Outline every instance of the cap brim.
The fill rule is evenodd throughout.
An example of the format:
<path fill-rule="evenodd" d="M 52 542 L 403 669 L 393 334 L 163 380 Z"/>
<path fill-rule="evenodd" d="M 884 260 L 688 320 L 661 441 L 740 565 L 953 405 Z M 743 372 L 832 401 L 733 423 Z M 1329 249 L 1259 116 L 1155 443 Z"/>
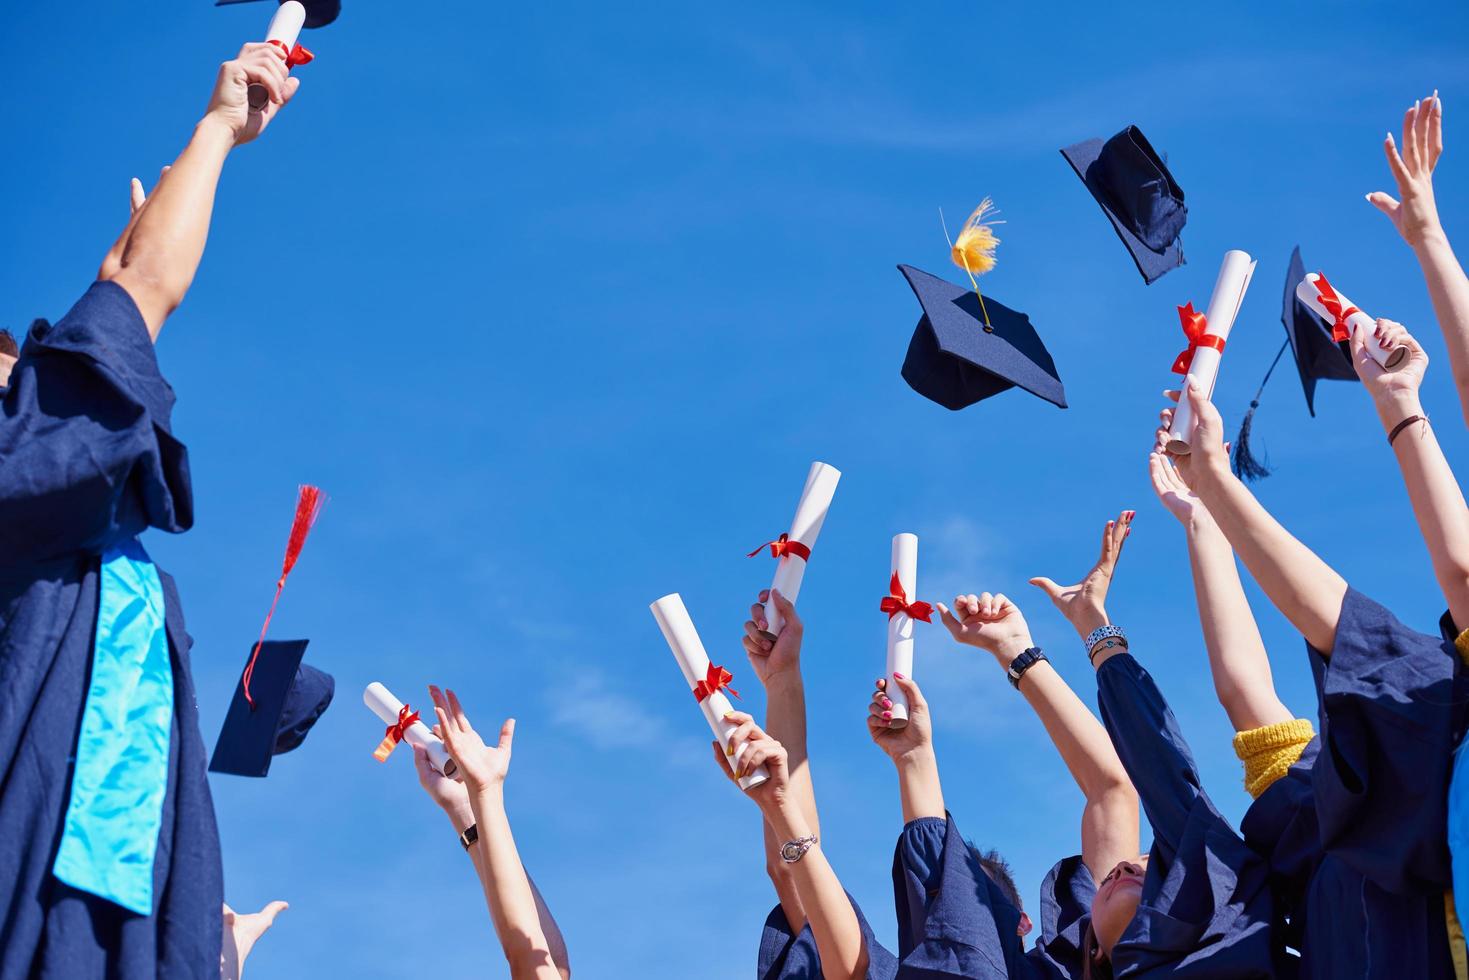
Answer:
<path fill-rule="evenodd" d="M 1127 227 L 1107 203 L 1107 193 L 1093 176 L 1093 165 L 1100 155 L 1104 144 L 1103 139 L 1093 138 L 1062 149 L 1061 153 L 1087 188 L 1112 225 L 1116 233 L 1130 254 L 1146 283 L 1150 284 L 1169 271 L 1185 263 L 1182 247 L 1177 239 L 1161 252 L 1154 251 Z"/>
<path fill-rule="evenodd" d="M 313 29 L 329 25 L 340 15 L 340 0 L 301 0 L 306 9 L 306 15 L 303 26 L 307 29 Z M 257 2 L 257 0 L 215 0 L 214 6 L 232 5 L 250 2 Z M 281 0 L 276 0 L 278 5 Z"/>

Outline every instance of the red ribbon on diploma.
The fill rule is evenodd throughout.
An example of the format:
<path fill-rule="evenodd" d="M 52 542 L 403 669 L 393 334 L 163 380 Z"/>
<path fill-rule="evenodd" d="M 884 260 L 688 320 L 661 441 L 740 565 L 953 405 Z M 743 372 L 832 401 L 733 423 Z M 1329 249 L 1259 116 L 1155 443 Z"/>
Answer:
<path fill-rule="evenodd" d="M 309 63 L 314 59 L 314 54 L 298 43 L 288 49 L 281 40 L 272 39 L 267 42 L 277 47 L 285 54 L 287 67 L 292 68 Z"/>
<path fill-rule="evenodd" d="M 898 574 L 894 571 L 890 584 L 890 594 L 881 600 L 880 610 L 888 614 L 890 620 L 900 612 L 905 613 L 915 620 L 920 620 L 927 623 L 931 621 L 932 606 L 926 602 L 919 601 L 909 602 L 904 591 Z"/>
<path fill-rule="evenodd" d="M 373 753 L 374 758 L 381 762 L 385 762 L 399 743 L 403 741 L 406 730 L 420 720 L 420 714 L 405 704 L 400 708 L 397 721 L 386 728 L 385 737 Z"/>
<path fill-rule="evenodd" d="M 773 557 L 778 559 L 786 555 L 791 555 L 800 558 L 804 561 L 809 561 L 811 552 L 809 547 L 798 541 L 790 540 L 788 533 L 782 533 L 777 539 L 764 543 L 748 554 L 747 557 L 755 557 L 768 547 Z"/>
<path fill-rule="evenodd" d="M 1363 312 L 1353 306 L 1346 306 L 1341 298 L 1334 290 L 1324 275 L 1318 272 L 1318 277 L 1314 284 L 1317 290 L 1321 304 L 1333 318 L 1332 331 L 1332 340 L 1337 343 L 1348 340 L 1350 335 L 1349 330 L 1348 319 L 1354 314 Z"/>
<path fill-rule="evenodd" d="M 732 678 L 732 674 L 722 666 L 715 665 L 711 662 L 706 671 L 706 677 L 698 682 L 693 690 L 697 702 L 701 703 L 712 694 L 720 690 L 726 690 L 736 698 L 740 697 L 739 693 L 728 685 Z"/>
<path fill-rule="evenodd" d="M 1188 342 L 1188 348 L 1178 355 L 1171 369 L 1173 373 L 1184 375 L 1188 373 L 1196 350 L 1201 347 L 1211 348 L 1221 353 L 1225 347 L 1225 339 L 1208 333 L 1206 315 L 1194 310 L 1191 302 L 1178 308 L 1181 326 Z"/>

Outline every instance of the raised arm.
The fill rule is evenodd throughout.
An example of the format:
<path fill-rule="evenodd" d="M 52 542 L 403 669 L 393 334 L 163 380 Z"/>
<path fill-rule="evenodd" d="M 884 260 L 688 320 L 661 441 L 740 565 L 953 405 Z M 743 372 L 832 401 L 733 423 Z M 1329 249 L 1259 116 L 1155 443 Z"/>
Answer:
<path fill-rule="evenodd" d="M 1399 323 L 1379 319 L 1375 336 L 1360 343 L 1353 338 L 1353 354 L 1357 372 L 1371 395 L 1401 472 L 1422 537 L 1428 549 L 1435 575 L 1455 624 L 1469 623 L 1469 513 L 1464 496 L 1438 442 L 1419 399 L 1419 390 L 1428 365 L 1427 354 Z M 1405 344 L 1412 354 L 1406 367 L 1386 373 L 1367 352 L 1366 343 L 1379 343 L 1386 347 Z"/>
<path fill-rule="evenodd" d="M 1025 669 L 1017 689 L 1038 716 L 1085 799 L 1081 823 L 1082 859 L 1097 882 L 1120 861 L 1135 859 L 1139 851 L 1139 816 L 1137 795 L 1102 725 L 1052 666 L 1044 659 Z M 944 624 L 957 641 L 987 650 L 1006 673 L 1019 655 L 1035 645 L 1020 609 L 1003 595 L 981 594 L 955 597 L 953 608 L 938 605 Z M 1107 578 L 1131 519 L 1125 513 L 1119 521 L 1109 523 L 1104 551 Z"/>
<path fill-rule="evenodd" d="M 1389 132 L 1383 149 L 1398 189 L 1399 200 L 1382 191 L 1367 195 L 1367 200 L 1387 215 L 1418 258 L 1445 341 L 1464 417 L 1469 422 L 1469 280 L 1452 250 L 1437 211 L 1432 176 L 1443 149 L 1442 130 L 1443 107 L 1437 93 L 1416 103 L 1405 114 L 1401 152 Z"/>
<path fill-rule="evenodd" d="M 477 848 L 484 865 L 481 880 L 490 915 L 514 980 L 561 980 L 544 929 L 533 889 L 519 857 L 504 804 L 503 786 L 510 762 L 515 724 L 512 718 L 503 724 L 496 747 L 487 747 L 468 720 L 455 692 L 431 688 L 439 730 L 448 751 L 462 769 L 478 834 Z"/>
<path fill-rule="evenodd" d="M 1282 527 L 1230 471 L 1220 415 L 1201 390 L 1190 385 L 1183 394 L 1189 398 L 1195 422 L 1190 438 L 1191 454 L 1173 458 L 1187 484 L 1205 505 L 1233 549 L 1270 600 L 1312 647 L 1328 656 L 1334 645 L 1336 629 L 1347 587 L 1347 582 L 1308 548 Z M 1165 425 L 1171 421 L 1171 412 L 1165 414 Z"/>
<path fill-rule="evenodd" d="M 767 697 L 766 732 L 786 749 L 789 775 L 788 795 L 802 813 L 813 834 L 820 835 L 818 815 L 807 751 L 807 725 L 804 683 L 800 668 L 800 655 L 804 628 L 793 604 L 777 593 L 775 601 L 785 622 L 782 632 L 774 643 L 765 637 L 764 601 L 770 596 L 767 589 L 751 607 L 751 617 L 745 624 L 745 635 L 742 641 L 752 667 L 765 689 Z M 798 935 L 807 920 L 794 879 L 792 866 L 780 858 L 781 840 L 769 823 L 762 818 L 762 830 L 767 870 L 792 933 Z"/>
<path fill-rule="evenodd" d="M 751 715 L 733 711 L 725 717 L 738 726 L 729 739 L 731 748 L 746 743 L 739 773 L 731 768 L 730 758 L 717 742 L 712 743 L 717 762 L 732 781 L 764 764 L 770 778 L 746 792 L 758 806 L 778 840 L 792 845 L 786 859 L 819 953 L 824 980 L 857 980 L 866 976 L 870 953 L 857 914 L 835 873 L 825 857 L 815 830 L 790 792 L 790 777 L 786 749 L 757 726 Z"/>
<path fill-rule="evenodd" d="M 1268 654 L 1242 585 L 1231 546 L 1208 511 L 1186 483 L 1161 448 L 1167 428 L 1160 428 L 1159 443 L 1148 459 L 1152 485 L 1164 507 L 1184 525 L 1200 620 L 1216 693 L 1237 733 L 1293 720 L 1293 716 L 1276 695 Z"/>
<path fill-rule="evenodd" d="M 264 43 L 245 44 L 237 58 L 222 64 L 207 110 L 182 153 L 162 177 L 145 205 L 138 209 L 120 241 L 103 262 L 102 275 L 127 291 L 137 306 L 155 341 L 165 320 L 182 301 L 194 277 L 206 243 L 217 183 L 229 150 L 258 136 L 295 92 L 300 82 L 288 76 L 283 55 L 277 47 Z M 248 110 L 247 88 L 254 81 L 265 85 L 271 97 L 263 113 Z"/>

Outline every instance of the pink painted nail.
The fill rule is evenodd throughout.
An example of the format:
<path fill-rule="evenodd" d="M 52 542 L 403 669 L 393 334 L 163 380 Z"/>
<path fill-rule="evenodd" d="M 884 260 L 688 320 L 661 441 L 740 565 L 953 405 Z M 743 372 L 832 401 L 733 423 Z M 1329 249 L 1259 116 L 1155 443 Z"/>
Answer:
<path fill-rule="evenodd" d="M 892 715 L 891 711 L 884 711 L 882 715 L 883 719 L 891 719 Z"/>
<path fill-rule="evenodd" d="M 904 675 L 900 673 L 894 672 L 893 676 L 897 679 L 906 679 Z"/>

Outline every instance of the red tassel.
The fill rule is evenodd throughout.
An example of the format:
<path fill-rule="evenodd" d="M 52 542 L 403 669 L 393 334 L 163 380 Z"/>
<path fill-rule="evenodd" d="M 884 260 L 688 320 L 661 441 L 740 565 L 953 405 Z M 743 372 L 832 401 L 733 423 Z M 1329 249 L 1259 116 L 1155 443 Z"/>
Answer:
<path fill-rule="evenodd" d="M 327 498 L 321 488 L 303 484 L 299 489 L 297 506 L 284 557 L 281 574 L 278 580 L 275 595 L 256 644 L 242 676 L 243 693 L 252 710 L 255 706 L 250 691 L 250 685 L 256 661 L 286 582 L 297 561 L 311 531 Z"/>

